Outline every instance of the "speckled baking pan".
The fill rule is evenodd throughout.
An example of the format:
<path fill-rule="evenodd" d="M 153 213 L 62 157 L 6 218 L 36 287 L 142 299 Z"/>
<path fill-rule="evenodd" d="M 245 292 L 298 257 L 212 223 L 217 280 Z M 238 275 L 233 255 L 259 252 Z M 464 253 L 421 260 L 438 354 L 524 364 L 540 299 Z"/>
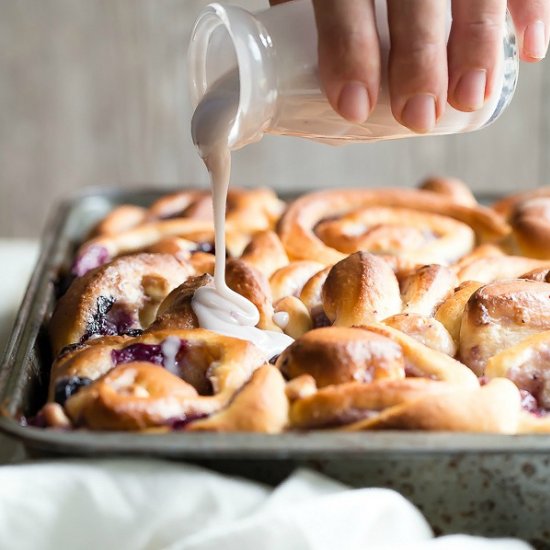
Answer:
<path fill-rule="evenodd" d="M 31 455 L 38 456 L 146 455 L 198 462 L 219 470 L 272 483 L 278 482 L 297 466 L 308 466 L 356 487 L 382 486 L 395 488 L 420 507 L 438 533 L 465 532 L 496 536 L 512 535 L 530 540 L 539 548 L 550 548 L 550 436 L 536 435 L 509 436 L 448 433 L 395 432 L 357 433 L 317 432 L 276 435 L 184 433 L 149 435 L 126 433 L 65 432 L 25 426 L 21 419 L 34 415 L 44 402 L 51 359 L 44 328 L 54 304 L 57 274 L 90 226 L 115 206 L 122 203 L 147 204 L 162 195 L 164 190 L 126 191 L 109 189 L 85 191 L 59 206 L 45 231 L 41 254 L 21 307 L 0 371 L 0 429 L 23 442 Z"/>

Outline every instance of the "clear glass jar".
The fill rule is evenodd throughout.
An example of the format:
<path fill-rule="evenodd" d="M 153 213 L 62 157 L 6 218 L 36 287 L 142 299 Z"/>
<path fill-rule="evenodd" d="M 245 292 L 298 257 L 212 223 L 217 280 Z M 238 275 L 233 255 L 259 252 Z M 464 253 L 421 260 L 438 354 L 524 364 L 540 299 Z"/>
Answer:
<path fill-rule="evenodd" d="M 380 39 L 382 62 L 381 84 L 378 103 L 366 122 L 362 124 L 351 123 L 339 116 L 331 107 L 321 88 L 318 76 L 317 51 L 317 33 L 311 0 L 295 0 L 255 14 L 238 7 L 214 3 L 206 7 L 198 17 L 194 27 L 188 53 L 188 61 L 192 100 L 195 107 L 211 86 L 220 85 L 238 95 L 238 109 L 230 137 L 231 148 L 236 149 L 261 138 L 264 133 L 296 136 L 334 144 L 392 139 L 419 136 L 397 122 L 391 112 L 388 87 L 387 68 L 390 43 L 385 0 L 376 0 L 377 25 Z M 426 135 L 452 134 L 477 130 L 490 124 L 503 112 L 513 96 L 518 76 L 518 57 L 515 32 L 508 16 L 503 35 L 503 47 L 496 71 L 497 77 L 491 95 L 480 110 L 469 113 L 457 111 L 449 105 L 433 130 Z M 451 22 L 449 6 L 448 33 Z"/>

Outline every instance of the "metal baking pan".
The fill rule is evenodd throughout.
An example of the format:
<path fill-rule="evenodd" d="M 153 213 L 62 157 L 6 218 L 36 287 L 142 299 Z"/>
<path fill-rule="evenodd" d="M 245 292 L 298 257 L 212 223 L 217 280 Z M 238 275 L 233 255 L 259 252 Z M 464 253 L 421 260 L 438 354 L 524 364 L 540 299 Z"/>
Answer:
<path fill-rule="evenodd" d="M 491 536 L 517 536 L 531 541 L 539 548 L 550 548 L 550 437 L 542 435 L 509 436 L 451 433 L 401 432 L 344 433 L 330 432 L 288 433 L 279 435 L 195 433 L 146 434 L 47 430 L 23 425 L 22 418 L 34 415 L 45 401 L 51 359 L 45 329 L 55 301 L 55 284 L 61 266 L 68 262 L 76 245 L 94 223 L 118 204 L 129 203 L 146 205 L 168 191 L 160 189 L 139 191 L 92 189 L 75 196 L 58 207 L 45 231 L 40 256 L 24 298 L 0 370 L 0 429 L 23 443 L 31 456 L 69 456 L 144 455 L 197 462 L 218 470 L 274 484 L 286 477 L 294 468 L 301 466 L 312 468 L 356 487 L 379 486 L 394 488 L 418 505 L 438 533 L 466 532 Z"/>

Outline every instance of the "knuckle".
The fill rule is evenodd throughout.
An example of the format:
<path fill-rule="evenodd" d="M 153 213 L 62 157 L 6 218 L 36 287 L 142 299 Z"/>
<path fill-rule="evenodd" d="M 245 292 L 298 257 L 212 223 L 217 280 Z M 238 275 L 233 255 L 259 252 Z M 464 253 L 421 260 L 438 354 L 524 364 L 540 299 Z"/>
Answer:
<path fill-rule="evenodd" d="M 364 77 L 378 74 L 380 63 L 376 40 L 370 33 L 362 29 L 358 28 L 344 32 L 340 29 L 328 30 L 324 34 L 320 44 L 324 54 L 323 58 L 329 62 L 334 73 L 350 78 L 355 76 Z"/>
<path fill-rule="evenodd" d="M 396 52 L 396 55 L 402 59 L 404 63 L 411 64 L 420 69 L 431 67 L 440 62 L 444 49 L 443 44 L 437 40 L 413 40 L 409 45 L 400 52 Z"/>
<path fill-rule="evenodd" d="M 468 35 L 469 40 L 474 41 L 479 44 L 495 42 L 500 39 L 503 27 L 503 22 L 490 17 L 482 17 L 466 21 L 463 25 L 463 32 Z"/>

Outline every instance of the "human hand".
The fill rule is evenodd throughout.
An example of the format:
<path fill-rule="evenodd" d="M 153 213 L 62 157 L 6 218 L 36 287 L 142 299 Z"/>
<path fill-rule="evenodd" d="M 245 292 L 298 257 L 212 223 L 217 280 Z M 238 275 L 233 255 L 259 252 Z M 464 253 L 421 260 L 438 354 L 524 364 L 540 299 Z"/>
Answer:
<path fill-rule="evenodd" d="M 510 10 L 517 32 L 521 59 L 528 62 L 538 61 L 545 56 L 548 46 L 550 23 L 550 0 L 452 0 L 452 26 L 447 44 L 445 34 L 448 3 L 441 0 L 387 0 L 391 47 L 389 62 L 389 87 L 393 116 L 403 125 L 418 133 L 429 132 L 443 113 L 447 102 L 460 111 L 474 111 L 482 107 L 492 90 L 496 62 L 502 47 L 502 33 L 506 8 Z M 329 101 L 334 109 L 348 121 L 363 123 L 376 105 L 380 79 L 380 51 L 373 0 L 313 0 L 319 39 L 318 49 L 320 78 Z M 272 6 L 289 0 L 271 0 Z"/>

